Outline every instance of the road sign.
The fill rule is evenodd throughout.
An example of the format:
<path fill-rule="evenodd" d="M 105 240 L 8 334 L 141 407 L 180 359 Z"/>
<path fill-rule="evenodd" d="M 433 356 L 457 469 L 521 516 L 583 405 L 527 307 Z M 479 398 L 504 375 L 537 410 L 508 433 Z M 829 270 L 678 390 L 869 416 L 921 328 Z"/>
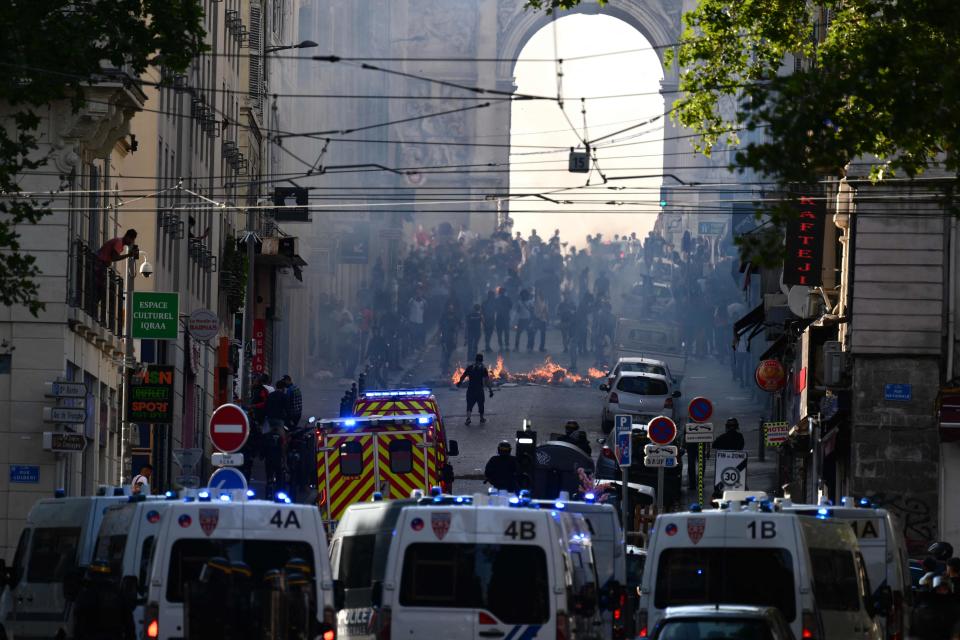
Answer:
<path fill-rule="evenodd" d="M 714 427 L 713 423 L 687 423 L 685 426 L 685 441 L 688 444 L 703 443 L 712 443 L 714 440 Z"/>
<path fill-rule="evenodd" d="M 655 456 L 644 456 L 644 465 L 647 467 L 662 467 L 671 468 L 677 466 L 677 458 L 674 456 L 657 455 Z"/>
<path fill-rule="evenodd" d="M 889 401 L 912 401 L 912 384 L 884 384 L 884 400 Z"/>
<path fill-rule="evenodd" d="M 48 451 L 61 452 L 80 452 L 84 450 L 86 446 L 86 437 L 80 433 L 50 432 L 43 432 L 43 449 Z"/>
<path fill-rule="evenodd" d="M 666 446 L 649 444 L 644 446 L 644 453 L 646 457 L 665 456 L 676 457 L 678 454 L 678 446 Z"/>
<path fill-rule="evenodd" d="M 34 484 L 39 483 L 40 466 L 30 465 L 11 465 L 9 467 L 9 483 L 27 483 Z"/>
<path fill-rule="evenodd" d="M 652 443 L 660 445 L 669 445 L 676 438 L 677 432 L 676 424 L 669 418 L 665 416 L 659 416 L 650 420 L 647 426 L 647 435 Z"/>
<path fill-rule="evenodd" d="M 211 476 L 208 484 L 211 489 L 223 491 L 238 490 L 247 490 L 247 485 L 246 478 L 239 470 L 233 467 L 223 467 L 214 472 Z"/>
<path fill-rule="evenodd" d="M 768 422 L 764 424 L 765 437 L 767 446 L 778 446 L 787 441 L 789 432 L 789 423 L 785 422 Z"/>
<path fill-rule="evenodd" d="M 620 414 L 615 416 L 615 449 L 618 462 L 621 467 L 629 467 L 631 464 L 631 446 L 632 416 Z"/>
<path fill-rule="evenodd" d="M 132 298 L 132 337 L 136 339 L 161 339 L 174 340 L 178 339 L 179 323 L 179 294 L 175 292 L 134 292 Z"/>
<path fill-rule="evenodd" d="M 719 485 L 721 491 L 738 490 L 746 490 L 746 484 L 748 453 L 743 451 L 716 450 L 715 486 Z"/>
<path fill-rule="evenodd" d="M 224 453 L 233 453 L 239 451 L 245 443 L 249 435 L 249 421 L 246 413 L 237 405 L 228 403 L 220 406 L 213 413 L 210 419 L 209 432 L 211 442 L 215 448 Z"/>
<path fill-rule="evenodd" d="M 725 229 L 725 223 L 713 221 L 700 221 L 698 227 L 698 231 L 699 235 L 722 235 Z"/>
<path fill-rule="evenodd" d="M 219 467 L 239 467 L 243 465 L 244 461 L 244 457 L 242 453 L 234 453 L 230 454 L 226 453 L 213 453 L 211 456 L 211 461 L 214 466 Z"/>
<path fill-rule="evenodd" d="M 219 331 L 219 320 L 216 314 L 212 310 L 201 308 L 193 311 L 190 315 L 187 324 L 188 330 L 192 339 L 203 342 L 206 342 L 218 335 Z"/>
<path fill-rule="evenodd" d="M 87 418 L 87 413 L 85 409 L 79 409 L 55 407 L 43 407 L 43 421 L 50 423 L 70 423 L 77 424 L 84 423 Z"/>
<path fill-rule="evenodd" d="M 713 412 L 713 406 L 710 400 L 704 397 L 695 397 L 690 402 L 688 406 L 688 415 L 690 420 L 701 423 L 709 420 Z"/>
<path fill-rule="evenodd" d="M 55 401 L 58 408 L 69 408 L 86 410 L 87 404 L 87 397 L 56 397 Z"/>
<path fill-rule="evenodd" d="M 186 488 L 198 488 L 200 484 L 200 478 L 197 476 L 179 476 L 175 478 L 175 483 L 181 487 Z"/>
<path fill-rule="evenodd" d="M 180 467 L 181 471 L 187 474 L 193 470 L 200 461 L 203 455 L 203 448 L 187 448 L 185 449 L 173 449 L 173 454 L 174 462 Z"/>
<path fill-rule="evenodd" d="M 44 383 L 46 388 L 45 396 L 49 397 L 66 398 L 66 397 L 77 398 L 85 398 L 88 392 L 86 384 L 81 382 L 74 382 L 55 381 Z"/>

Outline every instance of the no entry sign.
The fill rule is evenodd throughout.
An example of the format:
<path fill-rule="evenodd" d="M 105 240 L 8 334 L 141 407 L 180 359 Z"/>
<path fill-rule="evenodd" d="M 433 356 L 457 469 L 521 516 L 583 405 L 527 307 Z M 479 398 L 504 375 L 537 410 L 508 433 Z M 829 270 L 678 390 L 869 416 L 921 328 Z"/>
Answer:
<path fill-rule="evenodd" d="M 211 442 L 216 449 L 225 453 L 233 453 L 239 451 L 244 445 L 249 435 L 249 421 L 245 412 L 238 406 L 234 404 L 224 404 L 217 408 L 211 416 L 209 434 Z"/>
<path fill-rule="evenodd" d="M 677 435 L 677 428 L 673 420 L 665 416 L 658 416 L 650 421 L 647 426 L 647 435 L 651 442 L 658 445 L 667 445 L 674 441 Z"/>
<path fill-rule="evenodd" d="M 713 407 L 711 401 L 704 397 L 695 397 L 690 402 L 688 408 L 688 415 L 689 419 L 695 422 L 706 422 L 711 418 L 713 411 Z"/>

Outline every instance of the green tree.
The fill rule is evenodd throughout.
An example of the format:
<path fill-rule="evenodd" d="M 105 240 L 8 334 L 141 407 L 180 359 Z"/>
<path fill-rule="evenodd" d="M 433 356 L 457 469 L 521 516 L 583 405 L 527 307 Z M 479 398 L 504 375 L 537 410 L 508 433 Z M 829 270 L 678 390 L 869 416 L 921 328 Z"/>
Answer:
<path fill-rule="evenodd" d="M 680 94 L 671 117 L 700 136 L 694 145 L 707 156 L 718 142 L 739 143 L 738 132 L 764 130 L 763 141 L 743 145 L 732 165 L 739 170 L 752 169 L 780 184 L 787 193 L 793 185 L 811 185 L 823 176 L 843 176 L 846 165 L 854 160 L 871 163 L 872 176 L 878 180 L 897 174 L 914 177 L 935 164 L 955 174 L 960 173 L 960 47 L 960 2 L 953 0 L 733 0 L 700 0 L 696 8 L 684 15 L 684 29 L 675 51 L 666 51 L 666 62 L 681 65 Z M 790 206 L 771 211 L 773 227 L 780 227 Z M 783 68 L 797 57 L 803 61 L 800 68 L 787 73 Z M 567 8 L 580 0 L 555 0 L 552 6 Z M 528 2 L 534 8 L 546 3 Z"/>
<path fill-rule="evenodd" d="M 22 174 L 42 168 L 48 159 L 36 156 L 40 108 L 55 101 L 70 100 L 75 111 L 84 104 L 85 88 L 102 78 L 106 67 L 129 70 L 132 82 L 151 65 L 161 65 L 176 71 L 185 70 L 195 56 L 205 50 L 204 40 L 202 0 L 7 0 L 0 3 L 0 108 L 4 115 L 4 126 L 0 127 L 0 211 L 0 304 L 26 306 L 35 316 L 42 308 L 35 279 L 39 272 L 34 256 L 21 252 L 16 225 L 36 222 L 49 212 L 46 203 L 22 194 L 18 184 Z"/>

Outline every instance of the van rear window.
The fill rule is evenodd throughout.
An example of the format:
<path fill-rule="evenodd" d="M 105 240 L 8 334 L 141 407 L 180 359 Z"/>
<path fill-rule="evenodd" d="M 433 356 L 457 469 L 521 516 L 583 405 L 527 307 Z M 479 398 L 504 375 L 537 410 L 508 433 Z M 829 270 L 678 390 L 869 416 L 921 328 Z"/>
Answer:
<path fill-rule="evenodd" d="M 665 382 L 659 379 L 642 377 L 622 377 L 617 384 L 617 390 L 625 392 L 640 395 L 667 395 L 668 389 Z"/>
<path fill-rule="evenodd" d="M 32 547 L 29 562 L 27 580 L 31 583 L 49 583 L 62 582 L 67 573 L 77 565 L 77 555 L 79 546 L 80 532 L 80 527 L 57 527 L 55 528 L 38 528 L 34 531 Z"/>
<path fill-rule="evenodd" d="M 810 552 L 814 582 L 814 589 L 817 605 L 825 610 L 844 611 L 855 611 L 860 609 L 859 589 L 855 564 L 851 552 L 844 550 L 811 548 Z"/>
<path fill-rule="evenodd" d="M 659 609 L 674 606 L 710 604 L 736 604 L 778 607 L 788 622 L 796 618 L 796 599 L 792 557 L 788 550 L 772 548 L 706 548 L 674 548 L 663 551 L 658 562 L 656 576 L 655 606 Z"/>
<path fill-rule="evenodd" d="M 540 547 L 527 545 L 433 543 L 416 543 L 407 547 L 404 556 L 399 600 L 401 605 L 411 607 L 482 609 L 491 613 L 500 621 L 507 624 L 531 624 L 548 622 L 550 615 L 548 587 L 549 579 L 545 552 Z"/>
<path fill-rule="evenodd" d="M 373 579 L 372 572 L 376 542 L 376 534 L 369 534 L 365 535 L 346 536 L 341 539 L 341 548 L 337 570 L 337 576 L 345 589 L 370 588 Z"/>
<path fill-rule="evenodd" d="M 210 559 L 217 557 L 225 558 L 230 561 L 242 561 L 251 569 L 251 585 L 258 586 L 263 584 L 264 573 L 274 569 L 282 570 L 290 560 L 295 559 L 306 561 L 310 568 L 311 573 L 315 575 L 314 554 L 311 546 L 308 542 L 271 540 L 249 540 L 205 538 L 206 539 L 181 539 L 176 541 L 171 549 L 169 569 L 167 580 L 167 601 L 172 602 L 183 602 L 186 584 L 199 580 L 203 568 Z"/>
<path fill-rule="evenodd" d="M 685 640 L 705 638 L 716 638 L 744 640 L 774 640 L 769 626 L 766 621 L 757 619 L 742 619 L 690 620 L 667 620 L 657 636 L 659 640 Z"/>

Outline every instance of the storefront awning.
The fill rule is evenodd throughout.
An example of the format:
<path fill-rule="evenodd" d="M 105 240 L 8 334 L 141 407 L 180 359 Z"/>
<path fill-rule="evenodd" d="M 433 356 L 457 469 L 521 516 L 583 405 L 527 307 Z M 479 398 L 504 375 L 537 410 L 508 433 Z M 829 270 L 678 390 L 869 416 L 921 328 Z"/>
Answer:
<path fill-rule="evenodd" d="M 763 322 L 765 317 L 763 302 L 754 308 L 749 312 L 734 323 L 734 335 L 738 338 L 744 334 L 748 330 Z"/>

